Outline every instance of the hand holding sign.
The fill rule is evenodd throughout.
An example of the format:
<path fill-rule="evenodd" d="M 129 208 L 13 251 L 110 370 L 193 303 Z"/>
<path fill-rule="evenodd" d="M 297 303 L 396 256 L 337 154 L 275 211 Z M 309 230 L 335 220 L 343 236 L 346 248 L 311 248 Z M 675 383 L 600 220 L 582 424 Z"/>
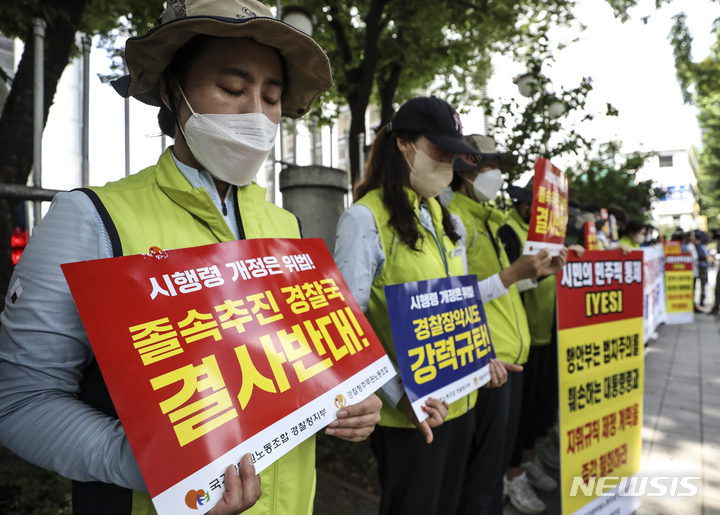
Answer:
<path fill-rule="evenodd" d="M 441 425 L 447 416 L 449 407 L 448 401 L 441 401 L 431 397 L 426 400 L 425 406 L 422 407 L 422 411 L 428 416 L 423 421 L 419 421 L 417 416 L 409 399 L 406 393 L 400 400 L 398 404 L 405 412 L 410 420 L 426 438 L 428 444 L 432 443 L 433 439 L 432 429 Z"/>
<path fill-rule="evenodd" d="M 254 506 L 261 495 L 261 484 L 259 475 L 256 475 L 251 455 L 249 453 L 244 456 L 240 462 L 239 471 L 233 464 L 227 468 L 224 475 L 225 481 L 225 490 L 222 497 L 211 511 L 206 515 L 234 515 L 245 511 Z"/>
<path fill-rule="evenodd" d="M 539 253 L 532 255 L 522 255 L 509 267 L 502 270 L 499 274 L 499 276 L 505 287 L 508 288 L 520 280 L 529 279 L 534 281 L 543 275 L 543 271 L 550 265 L 552 259 L 550 253 L 547 249 L 543 249 Z"/>
<path fill-rule="evenodd" d="M 491 359 L 489 363 L 490 381 L 484 386 L 487 388 L 496 388 L 501 386 L 507 382 L 508 375 L 507 371 L 518 372 L 523 372 L 523 366 L 510 363 L 501 360 Z"/>
<path fill-rule="evenodd" d="M 382 407 L 382 402 L 378 396 L 374 394 L 361 402 L 347 407 L 337 413 L 337 419 L 330 424 L 324 433 L 349 441 L 356 442 L 365 440 L 373 431 L 375 426 L 380 420 L 380 411 Z"/>

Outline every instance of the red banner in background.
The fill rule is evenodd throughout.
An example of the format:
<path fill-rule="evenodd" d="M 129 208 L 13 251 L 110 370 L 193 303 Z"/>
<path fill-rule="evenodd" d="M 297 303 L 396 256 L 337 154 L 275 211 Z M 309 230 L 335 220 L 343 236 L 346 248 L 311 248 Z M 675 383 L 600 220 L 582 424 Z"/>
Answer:
<path fill-rule="evenodd" d="M 599 250 L 596 227 L 594 222 L 585 222 L 584 226 L 585 232 L 585 249 L 589 251 Z"/>
<path fill-rule="evenodd" d="M 665 260 L 665 273 L 667 320 L 667 324 L 681 324 L 692 323 L 694 319 L 694 282 L 693 268 L 694 260 L 692 254 L 688 252 L 683 252 L 681 242 L 677 241 L 664 242 Z"/>
<path fill-rule="evenodd" d="M 546 248 L 555 256 L 559 254 L 564 245 L 567 230 L 568 214 L 568 181 L 564 173 L 545 158 L 537 157 L 535 164 L 533 202 L 529 232 L 523 253 L 533 255 Z"/>
<path fill-rule="evenodd" d="M 205 505 L 213 506 L 222 495 L 221 477 L 228 465 L 238 462 L 249 451 L 259 472 L 334 420 L 339 408 L 362 401 L 394 375 L 394 369 L 321 239 L 265 239 L 240 241 L 116 258 L 63 265 L 63 269 L 114 403 L 159 514 L 196 513 L 197 508 L 184 501 L 189 493 L 202 490 Z"/>
<path fill-rule="evenodd" d="M 586 252 L 581 259 L 571 254 L 561 273 L 557 275 L 558 289 L 558 296 L 562 295 L 564 309 L 558 309 L 558 329 L 560 330 L 609 322 L 630 318 L 643 318 L 643 251 L 634 251 L 623 257 L 621 250 L 605 250 L 607 251 Z"/>

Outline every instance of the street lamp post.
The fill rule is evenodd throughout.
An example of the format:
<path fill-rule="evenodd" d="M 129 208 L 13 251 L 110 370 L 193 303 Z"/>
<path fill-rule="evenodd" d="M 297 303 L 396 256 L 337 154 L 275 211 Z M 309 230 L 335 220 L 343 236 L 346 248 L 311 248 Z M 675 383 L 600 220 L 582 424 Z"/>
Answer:
<path fill-rule="evenodd" d="M 542 101 L 542 123 L 543 129 L 542 144 L 545 157 L 547 157 L 549 139 L 550 135 L 548 130 L 549 120 L 553 120 L 558 118 L 564 114 L 566 110 L 565 104 L 554 96 L 553 89 L 547 90 L 546 85 L 552 87 L 552 83 L 546 78 L 544 84 L 537 79 L 540 78 L 539 69 L 534 72 L 527 72 L 513 79 L 513 83 L 518 87 L 518 91 L 521 96 L 528 98 L 532 98 L 536 101 Z"/>
<path fill-rule="evenodd" d="M 33 124 L 34 128 L 33 147 L 33 183 L 35 188 L 42 189 L 42 136 L 44 125 L 44 47 L 45 31 L 47 24 L 43 19 L 37 18 L 33 18 L 33 25 L 34 51 L 34 77 L 33 100 Z M 42 210 L 41 203 L 39 200 L 34 202 L 34 225 L 38 224 L 42 217 Z"/>
<path fill-rule="evenodd" d="M 311 37 L 317 21 L 316 17 L 307 9 L 299 6 L 288 6 L 283 8 L 281 5 L 281 0 L 276 0 L 276 18 L 284 22 Z M 284 137 L 283 122 L 281 118 L 278 124 L 278 129 L 280 158 L 278 161 L 273 151 L 273 158 L 275 162 L 272 168 L 272 177 L 267 177 L 268 189 L 270 193 L 270 201 L 275 202 L 276 181 L 277 171 L 275 165 L 280 164 L 281 171 L 285 161 L 284 148 Z M 296 149 L 293 147 L 293 161 L 296 162 Z"/>

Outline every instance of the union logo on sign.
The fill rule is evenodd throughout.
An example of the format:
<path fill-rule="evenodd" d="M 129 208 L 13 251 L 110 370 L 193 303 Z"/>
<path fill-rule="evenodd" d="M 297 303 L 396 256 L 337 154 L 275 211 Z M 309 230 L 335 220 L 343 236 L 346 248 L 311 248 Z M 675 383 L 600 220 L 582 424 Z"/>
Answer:
<path fill-rule="evenodd" d="M 345 398 L 342 394 L 338 394 L 340 395 L 337 395 L 334 402 L 336 407 L 339 409 L 345 407 L 347 402 Z"/>
<path fill-rule="evenodd" d="M 192 509 L 197 509 L 202 506 L 204 506 L 210 501 L 210 497 L 209 492 L 205 492 L 205 491 L 201 489 L 199 490 L 192 490 L 188 491 L 185 497 L 185 502 L 188 507 Z"/>

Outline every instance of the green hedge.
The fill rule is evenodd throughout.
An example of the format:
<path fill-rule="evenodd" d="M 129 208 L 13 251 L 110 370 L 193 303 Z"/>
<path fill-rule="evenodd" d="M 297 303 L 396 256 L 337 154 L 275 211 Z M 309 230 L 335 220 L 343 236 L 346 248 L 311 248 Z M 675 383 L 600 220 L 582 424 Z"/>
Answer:
<path fill-rule="evenodd" d="M 18 457 L 6 449 L 0 446 L 0 514 L 7 515 L 72 515 L 71 500 L 71 481 L 57 474 L 32 465 Z"/>

